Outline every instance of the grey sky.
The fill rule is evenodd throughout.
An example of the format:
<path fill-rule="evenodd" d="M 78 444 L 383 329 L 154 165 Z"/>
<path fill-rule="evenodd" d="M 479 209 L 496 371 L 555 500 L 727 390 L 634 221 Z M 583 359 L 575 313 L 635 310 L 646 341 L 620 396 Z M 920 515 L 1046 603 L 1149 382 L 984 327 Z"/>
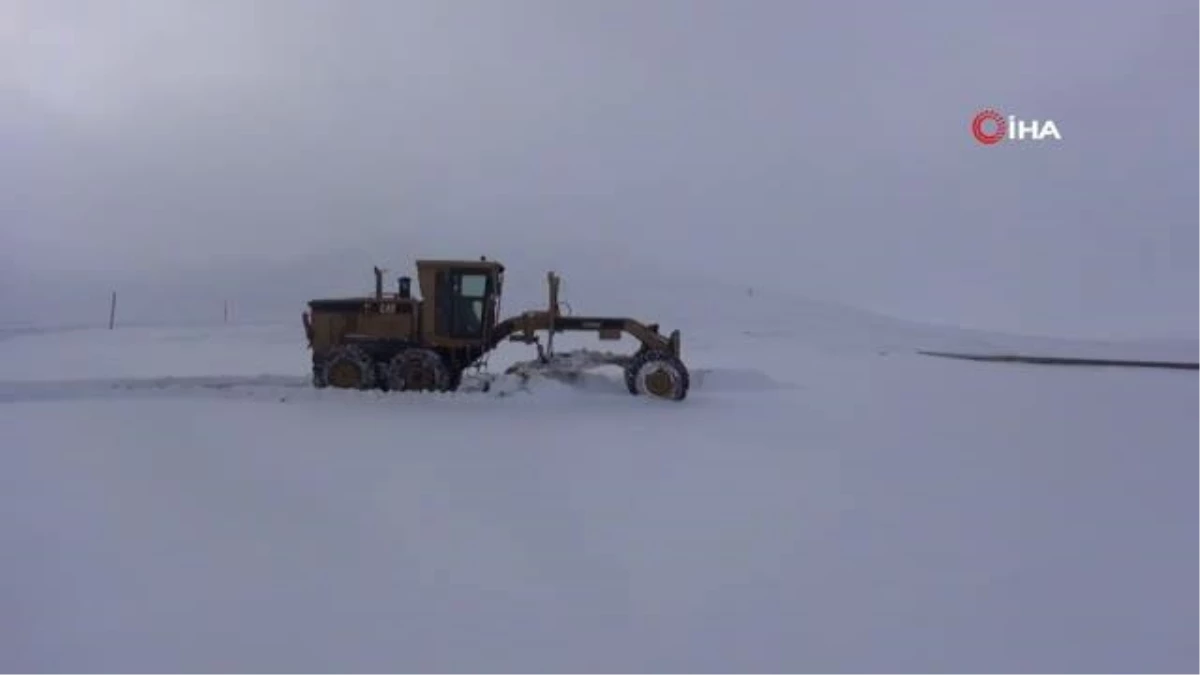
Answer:
<path fill-rule="evenodd" d="M 309 266 L 315 279 L 344 277 L 347 249 L 398 267 L 415 255 L 497 255 L 517 274 L 540 280 L 545 259 L 562 270 L 659 266 L 666 273 L 713 276 L 918 319 L 1022 332 L 1070 335 L 1194 335 L 1197 330 L 1197 119 L 1197 4 L 1193 2 L 936 2 L 724 0 L 459 1 L 277 0 L 120 1 L 1 0 L 0 10 L 0 258 L 5 302 L 26 303 L 51 273 L 88 280 L 202 278 L 206 266 L 233 278 L 257 261 Z M 982 107 L 1059 124 L 1063 142 L 979 147 L 968 133 L 970 118 Z"/>

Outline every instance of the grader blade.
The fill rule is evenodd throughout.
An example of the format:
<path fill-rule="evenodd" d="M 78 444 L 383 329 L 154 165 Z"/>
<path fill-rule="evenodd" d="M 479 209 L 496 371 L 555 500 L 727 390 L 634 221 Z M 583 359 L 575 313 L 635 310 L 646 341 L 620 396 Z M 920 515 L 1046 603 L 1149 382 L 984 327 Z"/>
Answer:
<path fill-rule="evenodd" d="M 584 349 L 553 354 L 537 359 L 515 363 L 506 370 L 506 374 L 515 374 L 527 379 L 532 376 L 540 376 L 570 382 L 576 380 L 582 373 L 597 368 L 609 366 L 625 367 L 632 358 L 628 355 Z"/>

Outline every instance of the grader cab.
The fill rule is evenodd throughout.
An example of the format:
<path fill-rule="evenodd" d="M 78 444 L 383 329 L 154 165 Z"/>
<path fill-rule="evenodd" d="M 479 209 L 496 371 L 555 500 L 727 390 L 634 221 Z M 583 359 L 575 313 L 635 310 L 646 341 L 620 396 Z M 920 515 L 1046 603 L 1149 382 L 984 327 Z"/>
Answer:
<path fill-rule="evenodd" d="M 399 277 L 395 292 L 384 291 L 383 271 L 375 267 L 375 290 L 372 296 L 312 300 L 302 318 L 312 355 L 313 384 L 318 387 L 396 391 L 452 391 L 460 388 L 465 371 L 505 340 L 537 345 L 538 359 L 518 366 L 522 375 L 541 371 L 561 375 L 598 366 L 615 365 L 624 369 L 626 387 L 631 394 L 683 401 L 689 389 L 689 373 L 680 359 L 680 336 L 678 330 L 664 337 L 656 326 L 628 318 L 563 316 L 558 301 L 559 277 L 551 271 L 547 276 L 549 299 L 547 309 L 528 311 L 503 319 L 498 316 L 504 276 L 504 265 L 482 258 L 478 260 L 418 260 L 416 264 L 420 298 L 413 296 L 410 277 Z M 553 353 L 554 334 L 568 331 L 595 332 L 601 340 L 615 340 L 629 334 L 640 343 L 637 352 L 628 355 L 595 352 Z M 548 336 L 545 348 L 540 341 L 542 331 Z"/>

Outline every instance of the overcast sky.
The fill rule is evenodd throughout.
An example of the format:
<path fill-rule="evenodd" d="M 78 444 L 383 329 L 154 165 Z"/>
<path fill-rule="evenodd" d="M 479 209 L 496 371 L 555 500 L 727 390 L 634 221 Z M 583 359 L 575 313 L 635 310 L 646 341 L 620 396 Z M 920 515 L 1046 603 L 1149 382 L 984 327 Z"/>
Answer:
<path fill-rule="evenodd" d="M 921 320 L 1050 335 L 1194 335 L 1198 329 L 1197 2 L 1034 1 L 508 0 L 272 0 L 0 0 L 0 259 L 6 303 L 37 296 L 47 273 L 154 281 L 207 268 L 232 276 L 258 261 L 304 261 L 318 280 L 344 265 L 349 250 L 398 268 L 417 255 L 504 255 L 514 274 L 541 280 L 545 258 L 569 275 L 572 268 L 659 268 L 663 273 L 713 276 Z M 1055 120 L 1062 142 L 977 144 L 969 133 L 970 118 L 985 106 L 1026 119 Z"/>

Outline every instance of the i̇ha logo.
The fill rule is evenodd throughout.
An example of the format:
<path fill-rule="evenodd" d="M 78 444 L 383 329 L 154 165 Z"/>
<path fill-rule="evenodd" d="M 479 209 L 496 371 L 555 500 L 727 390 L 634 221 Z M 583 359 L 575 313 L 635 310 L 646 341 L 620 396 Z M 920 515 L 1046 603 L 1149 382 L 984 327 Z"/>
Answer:
<path fill-rule="evenodd" d="M 993 109 L 987 109 L 978 113 L 972 120 L 971 129 L 973 135 L 978 142 L 985 145 L 994 145 L 1005 139 L 1016 141 L 1032 140 L 1039 141 L 1050 139 L 1062 140 L 1062 136 L 1053 120 L 1027 120 L 1018 118 L 1014 115 L 1005 116 Z"/>

